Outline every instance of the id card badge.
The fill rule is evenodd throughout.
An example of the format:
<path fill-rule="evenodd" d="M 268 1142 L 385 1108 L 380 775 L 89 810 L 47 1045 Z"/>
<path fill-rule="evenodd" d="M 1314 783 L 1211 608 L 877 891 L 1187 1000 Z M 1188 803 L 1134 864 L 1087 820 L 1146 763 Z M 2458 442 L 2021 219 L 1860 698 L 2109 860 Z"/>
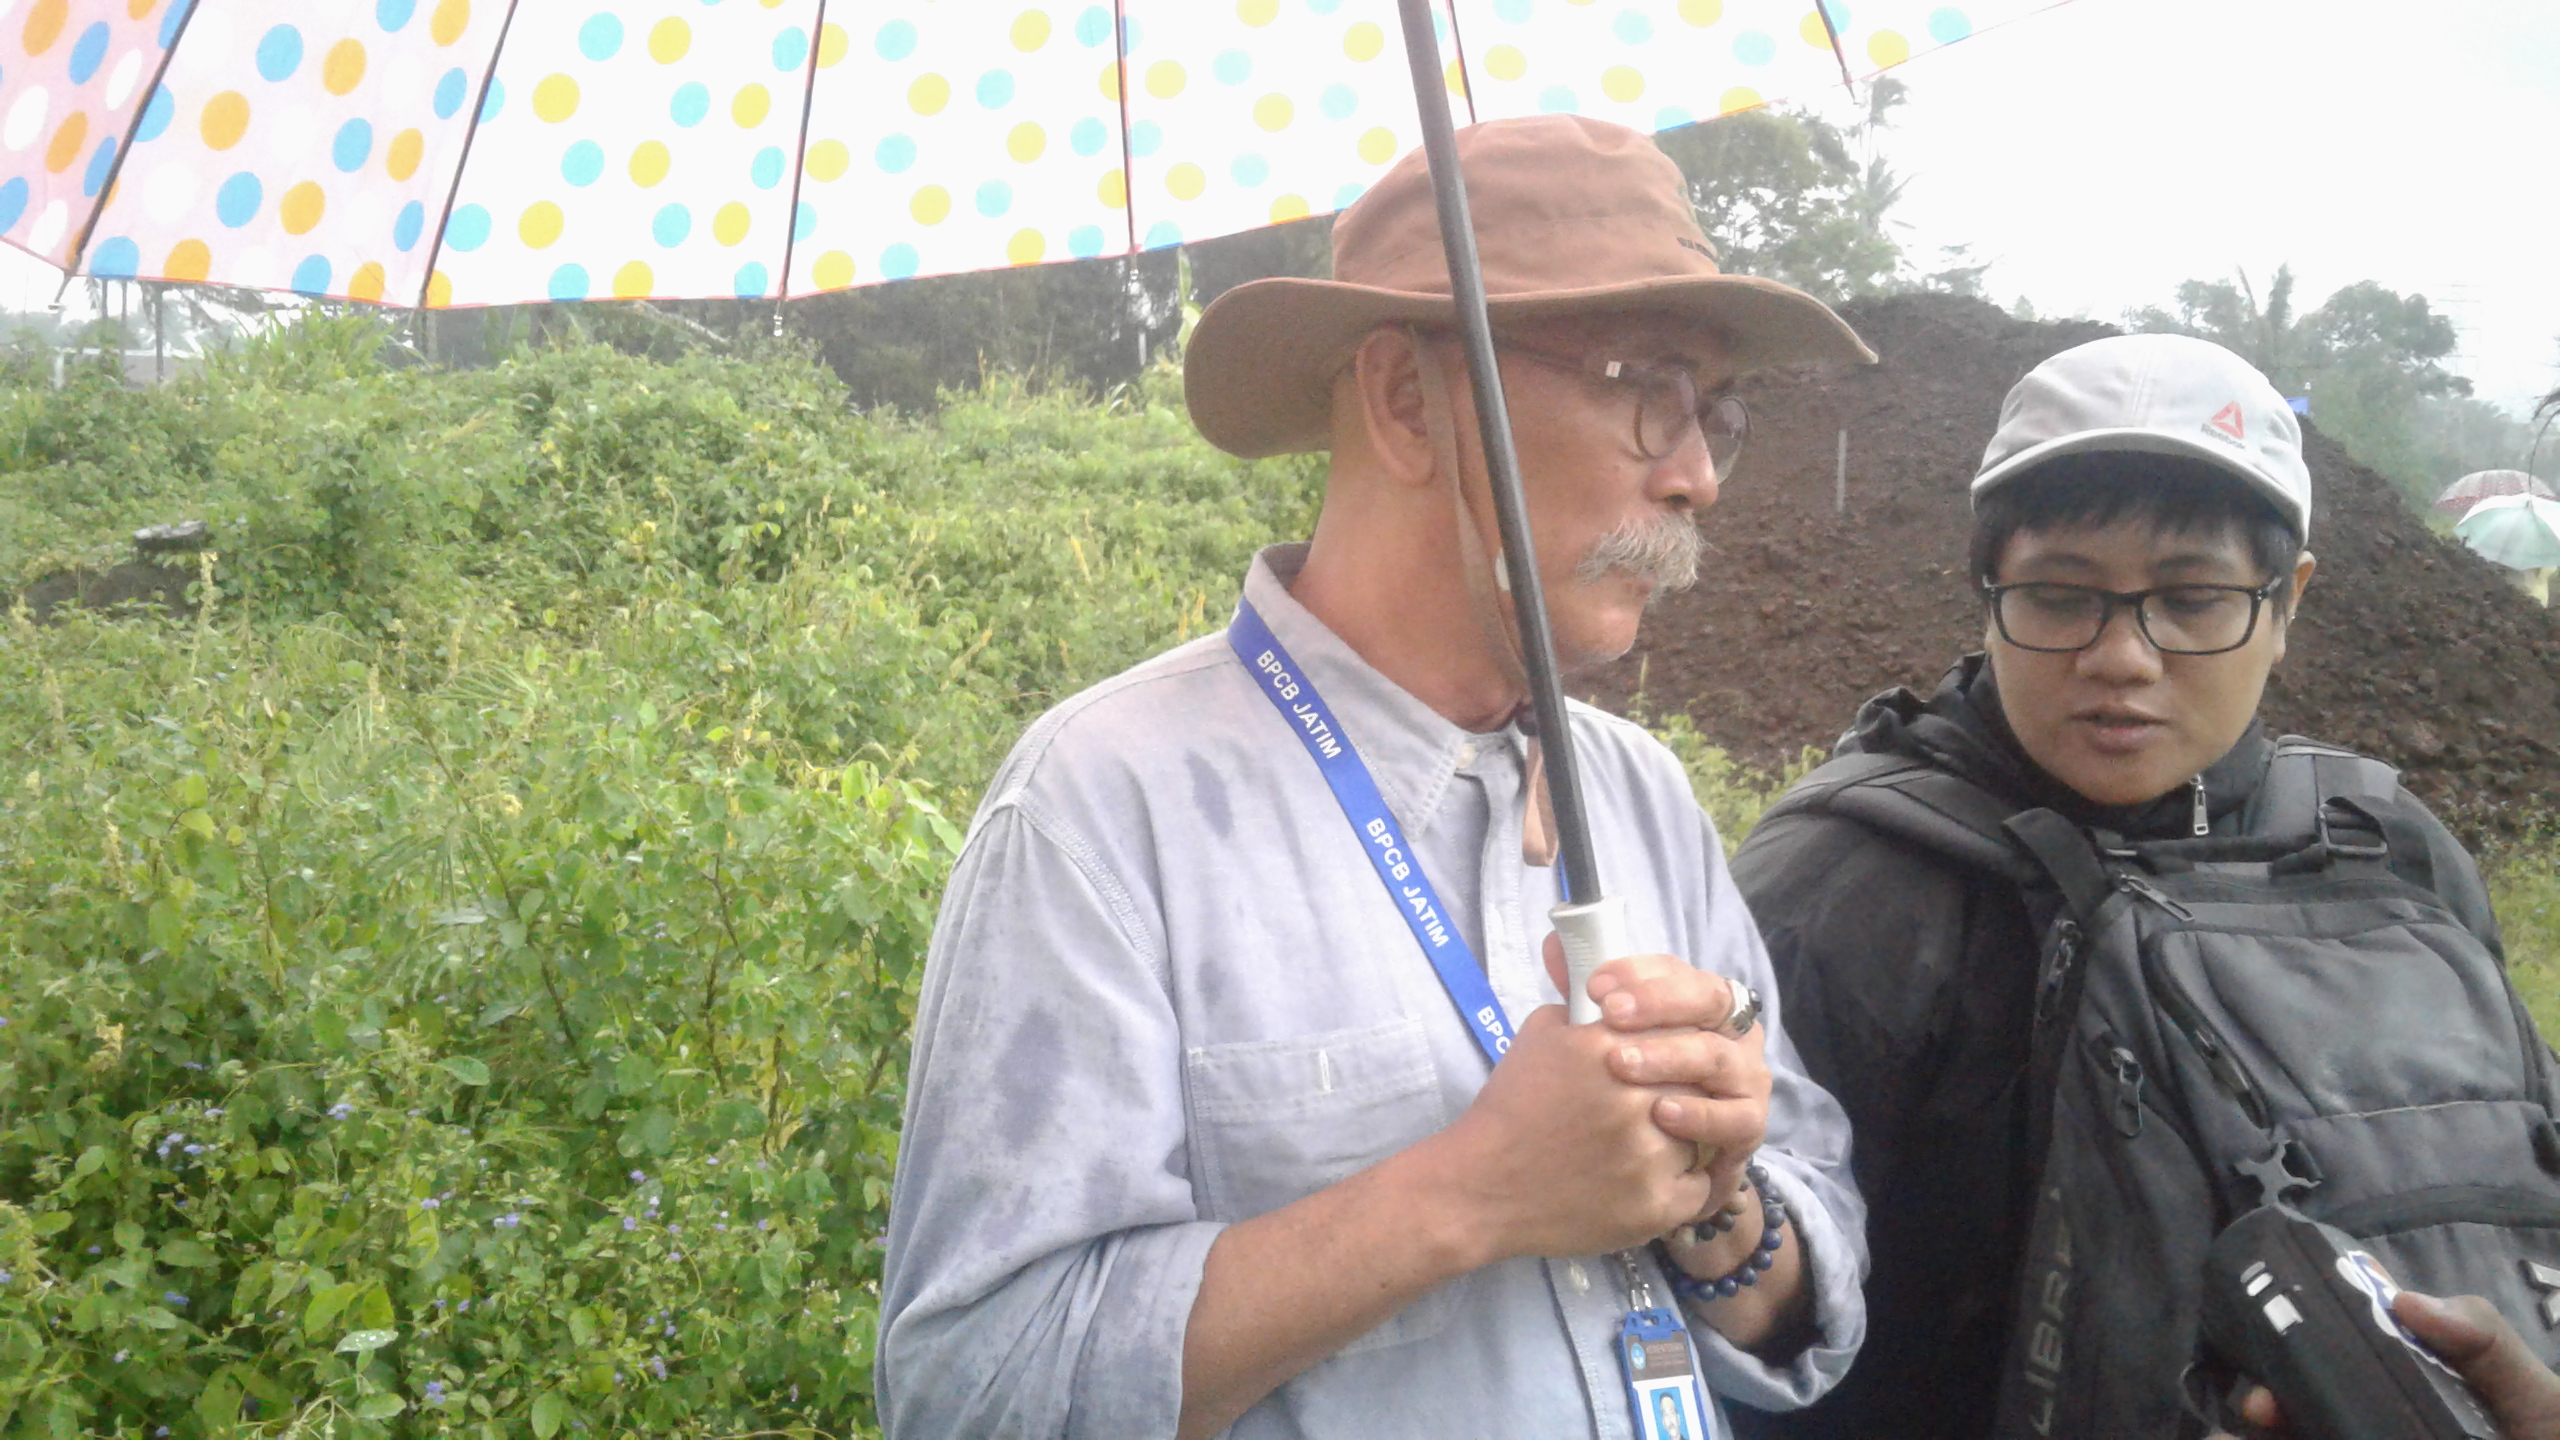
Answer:
<path fill-rule="evenodd" d="M 1710 1427 L 1689 1337 L 1677 1311 L 1658 1309 L 1634 1309 L 1620 1321 L 1616 1345 L 1632 1408 L 1636 1440 L 1716 1440 Z"/>

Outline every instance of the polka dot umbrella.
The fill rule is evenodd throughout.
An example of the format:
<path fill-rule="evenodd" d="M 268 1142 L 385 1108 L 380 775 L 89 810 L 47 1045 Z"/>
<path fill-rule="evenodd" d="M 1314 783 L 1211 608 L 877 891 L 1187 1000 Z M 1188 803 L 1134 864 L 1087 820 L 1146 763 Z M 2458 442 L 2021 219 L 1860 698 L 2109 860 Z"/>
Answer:
<path fill-rule="evenodd" d="M 619 297 L 786 297 L 914 276 L 1128 253 L 1339 209 L 1419 138 L 1392 0 L 864 0 L 0 0 L 0 237 L 76 274 L 251 286 L 411 307 Z M 1457 121 L 1568 110 L 1655 130 L 1876 71 L 2051 0 L 1431 0 Z"/>
<path fill-rule="evenodd" d="M 2473 506 L 2486 499 L 2504 496 L 2528 495 L 2546 499 L 2556 498 L 2549 485 L 2527 472 L 2510 469 L 2494 469 L 2469 473 L 2451 484 L 2435 499 L 2434 509 L 2457 517 L 2469 513 Z"/>

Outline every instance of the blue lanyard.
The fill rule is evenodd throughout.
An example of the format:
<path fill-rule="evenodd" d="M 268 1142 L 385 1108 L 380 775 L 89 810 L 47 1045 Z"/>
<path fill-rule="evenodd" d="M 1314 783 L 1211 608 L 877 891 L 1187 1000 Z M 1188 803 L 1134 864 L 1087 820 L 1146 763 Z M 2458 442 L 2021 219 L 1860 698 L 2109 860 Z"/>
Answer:
<path fill-rule="evenodd" d="M 1514 1032 L 1474 953 L 1453 924 L 1348 736 L 1314 687 L 1248 601 L 1242 601 L 1227 636 L 1231 647 L 1319 767 L 1383 885 L 1490 1062 L 1497 1063 L 1513 1043 Z"/>

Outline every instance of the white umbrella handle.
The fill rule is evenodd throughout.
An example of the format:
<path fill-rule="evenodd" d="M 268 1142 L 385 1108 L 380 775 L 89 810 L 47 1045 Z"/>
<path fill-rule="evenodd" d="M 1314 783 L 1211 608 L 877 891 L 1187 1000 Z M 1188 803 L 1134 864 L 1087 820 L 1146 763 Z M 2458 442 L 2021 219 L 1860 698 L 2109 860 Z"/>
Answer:
<path fill-rule="evenodd" d="M 1596 1023 L 1602 1017 L 1598 1006 L 1586 993 L 1593 971 L 1608 961 L 1632 953 L 1627 908 L 1624 897 L 1607 897 L 1583 903 L 1567 903 L 1553 907 L 1549 916 L 1564 944 L 1567 977 L 1565 986 L 1569 1021 L 1578 1024 Z"/>

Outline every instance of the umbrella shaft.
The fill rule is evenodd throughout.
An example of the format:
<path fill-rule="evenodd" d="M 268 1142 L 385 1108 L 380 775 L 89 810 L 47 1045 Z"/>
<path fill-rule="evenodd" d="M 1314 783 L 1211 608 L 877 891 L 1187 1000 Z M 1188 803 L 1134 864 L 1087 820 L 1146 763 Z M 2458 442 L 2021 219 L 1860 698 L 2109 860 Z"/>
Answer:
<path fill-rule="evenodd" d="M 1399 8 L 1463 347 L 1514 608 L 1523 664 L 1539 731 L 1567 902 L 1586 905 L 1602 897 L 1580 785 L 1569 720 L 1557 673 L 1553 644 L 1491 332 L 1485 293 L 1429 0 L 1399 0 Z"/>

